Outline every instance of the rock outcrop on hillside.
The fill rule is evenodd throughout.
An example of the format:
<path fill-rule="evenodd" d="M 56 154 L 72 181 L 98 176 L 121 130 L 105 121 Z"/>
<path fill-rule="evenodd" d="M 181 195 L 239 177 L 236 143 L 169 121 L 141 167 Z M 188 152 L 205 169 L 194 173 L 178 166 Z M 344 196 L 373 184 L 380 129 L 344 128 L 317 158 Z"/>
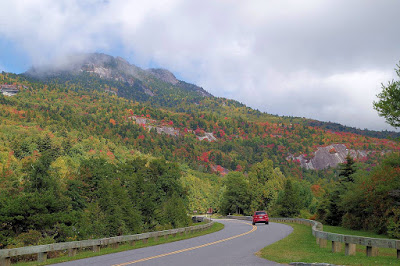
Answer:
<path fill-rule="evenodd" d="M 13 96 L 19 92 L 19 89 L 17 85 L 1 84 L 0 85 L 0 93 L 6 96 Z M 26 88 L 25 85 L 24 87 Z"/>
<path fill-rule="evenodd" d="M 173 74 L 169 71 L 165 69 L 148 69 L 147 71 L 152 74 L 159 79 L 171 84 L 175 85 L 179 82 Z"/>
<path fill-rule="evenodd" d="M 210 142 L 214 141 L 218 141 L 217 140 L 213 134 L 212 132 L 205 132 L 204 136 L 197 136 L 197 139 L 201 141 L 204 140 L 206 140 Z"/>
<path fill-rule="evenodd" d="M 173 136 L 177 137 L 182 135 L 179 129 L 175 128 L 171 126 L 165 125 L 156 120 L 138 116 L 131 116 L 127 119 L 134 120 L 136 124 L 143 126 L 143 127 L 149 129 L 147 130 L 156 129 L 157 134 L 162 134 L 162 133 Z M 217 139 L 213 134 L 212 132 L 204 132 L 204 136 L 200 136 L 196 135 L 196 138 L 201 141 L 206 140 L 210 142 L 215 141 L 217 141 Z M 187 133 L 196 133 L 192 130 L 186 130 Z"/>
<path fill-rule="evenodd" d="M 287 158 L 290 160 L 298 160 L 302 168 L 317 170 L 321 170 L 330 167 L 336 167 L 337 165 L 346 161 L 345 159 L 348 153 L 353 158 L 366 158 L 369 152 L 361 150 L 357 150 L 347 149 L 344 144 L 333 144 L 328 146 L 322 147 L 318 147 L 317 151 L 313 152 L 312 156 L 301 155 L 297 157 L 292 156 L 292 155 Z"/>

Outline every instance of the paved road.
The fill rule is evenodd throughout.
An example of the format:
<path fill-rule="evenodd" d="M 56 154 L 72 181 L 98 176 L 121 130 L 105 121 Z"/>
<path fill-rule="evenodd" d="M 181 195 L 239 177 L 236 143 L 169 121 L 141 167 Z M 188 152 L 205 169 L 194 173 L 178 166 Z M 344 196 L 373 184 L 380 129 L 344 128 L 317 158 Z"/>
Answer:
<path fill-rule="evenodd" d="M 279 264 L 262 259 L 253 254 L 265 246 L 275 242 L 287 236 L 292 232 L 292 228 L 286 225 L 274 223 L 270 223 L 269 225 L 259 224 L 252 226 L 250 222 L 233 220 L 217 220 L 225 225 L 225 228 L 218 232 L 190 239 L 149 247 L 91 258 L 64 263 L 56 265 L 94 265 L 121 266 L 125 265 L 144 266 L 174 265 L 175 266 L 236 265 L 279 265 Z"/>

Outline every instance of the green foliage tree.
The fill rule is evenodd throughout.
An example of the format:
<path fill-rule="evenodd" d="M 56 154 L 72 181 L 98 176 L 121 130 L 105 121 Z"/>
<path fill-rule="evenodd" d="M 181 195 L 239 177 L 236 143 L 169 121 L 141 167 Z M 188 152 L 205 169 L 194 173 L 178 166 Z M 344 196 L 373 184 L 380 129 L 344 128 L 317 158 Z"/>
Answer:
<path fill-rule="evenodd" d="M 179 196 L 176 192 L 174 193 L 173 193 L 169 199 L 162 203 L 161 210 L 162 224 L 167 225 L 169 225 L 174 228 L 179 227 L 185 227 L 189 225 L 190 221 L 188 216 L 185 211 L 186 207 L 184 201 L 181 196 Z"/>
<path fill-rule="evenodd" d="M 388 234 L 392 236 L 397 236 L 400 231 L 400 221 L 399 216 L 400 210 L 399 206 L 400 200 L 400 154 L 393 153 L 383 160 L 381 164 L 369 172 L 365 171 L 358 171 L 355 175 L 355 182 L 350 184 L 347 190 L 341 198 L 340 206 L 344 211 L 343 222 L 343 226 L 355 229 L 361 229 L 374 231 L 378 233 Z"/>
<path fill-rule="evenodd" d="M 292 180 L 291 179 L 287 179 L 284 188 L 283 195 L 279 209 L 279 215 L 283 217 L 295 217 L 300 214 L 301 206 L 300 194 L 298 190 L 296 190 Z"/>
<path fill-rule="evenodd" d="M 225 190 L 222 196 L 220 209 L 222 214 L 236 213 L 237 214 L 250 214 L 250 196 L 249 185 L 248 181 L 241 172 L 231 172 L 226 175 L 224 183 L 225 183 Z"/>
<path fill-rule="evenodd" d="M 273 161 L 266 159 L 261 162 L 254 165 L 249 173 L 249 185 L 251 196 L 251 211 L 262 210 L 267 210 L 276 203 L 278 196 L 278 192 L 283 189 L 284 181 L 285 178 L 278 168 L 273 169 Z"/>
<path fill-rule="evenodd" d="M 42 153 L 40 158 L 35 162 L 28 166 L 28 172 L 26 188 L 29 191 L 37 191 L 39 192 L 52 189 L 55 193 L 59 189 L 59 185 L 57 181 L 54 177 L 50 172 L 50 167 L 52 163 L 56 157 L 55 150 L 47 150 Z"/>
<path fill-rule="evenodd" d="M 382 83 L 382 92 L 376 96 L 379 98 L 379 101 L 373 103 L 374 109 L 378 111 L 379 115 L 385 117 L 387 123 L 394 127 L 400 127 L 400 81 L 390 81 L 385 87 Z M 396 69 L 395 69 L 398 77 L 400 77 L 400 67 L 398 64 Z"/>

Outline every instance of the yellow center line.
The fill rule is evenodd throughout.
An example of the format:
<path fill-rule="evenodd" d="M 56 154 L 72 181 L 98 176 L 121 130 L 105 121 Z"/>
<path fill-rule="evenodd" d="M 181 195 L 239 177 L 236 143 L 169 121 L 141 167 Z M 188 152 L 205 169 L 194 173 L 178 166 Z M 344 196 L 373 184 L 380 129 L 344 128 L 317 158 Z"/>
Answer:
<path fill-rule="evenodd" d="M 252 230 L 249 231 L 244 233 L 227 238 L 213 242 L 189 248 L 179 250 L 154 256 L 141 259 L 124 263 L 120 264 L 115 264 L 112 266 L 123 266 L 146 261 L 167 256 L 184 252 L 194 250 L 200 248 L 205 247 L 216 244 L 234 239 L 251 233 L 257 230 L 257 226 L 252 226 Z M 249 225 L 251 224 L 244 222 L 241 222 Z"/>

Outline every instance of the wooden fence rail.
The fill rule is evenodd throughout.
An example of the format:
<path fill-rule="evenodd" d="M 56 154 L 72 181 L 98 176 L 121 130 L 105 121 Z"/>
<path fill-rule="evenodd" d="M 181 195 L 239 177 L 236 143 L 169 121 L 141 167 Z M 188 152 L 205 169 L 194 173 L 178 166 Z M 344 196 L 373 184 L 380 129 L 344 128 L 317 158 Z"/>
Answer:
<path fill-rule="evenodd" d="M 397 259 L 400 259 L 400 240 L 392 239 L 388 239 L 372 238 L 350 235 L 346 235 L 327 232 L 323 232 L 323 225 L 319 222 L 312 220 L 303 219 L 297 218 L 270 218 L 270 221 L 281 222 L 286 222 L 302 224 L 312 226 L 312 233 L 316 240 L 317 244 L 321 247 L 327 247 L 327 241 L 332 241 L 332 252 L 341 252 L 342 247 L 341 243 L 345 243 L 345 255 L 356 255 L 356 245 L 362 245 L 366 247 L 366 256 L 377 256 L 379 253 L 379 248 L 389 248 L 397 250 Z M 252 216 L 227 216 L 227 218 L 245 220 L 252 220 Z"/>
<path fill-rule="evenodd" d="M 93 252 L 99 252 L 102 246 L 107 246 L 118 247 L 119 243 L 130 242 L 133 246 L 136 241 L 140 241 L 147 242 L 149 238 L 153 238 L 157 240 L 161 237 L 166 237 L 169 235 L 173 235 L 173 236 L 186 234 L 192 232 L 201 231 L 211 227 L 214 222 L 208 219 L 204 219 L 209 223 L 187 227 L 154 232 L 151 232 L 133 235 L 128 235 L 97 239 L 68 242 L 66 242 L 35 246 L 31 246 L 9 249 L 0 249 L 0 266 L 7 266 L 11 265 L 11 258 L 13 257 L 25 255 L 32 255 L 37 254 L 37 258 L 38 262 L 45 262 L 47 259 L 47 253 L 57 251 L 68 251 L 68 256 L 75 256 L 78 250 L 84 248 L 92 248 Z"/>

